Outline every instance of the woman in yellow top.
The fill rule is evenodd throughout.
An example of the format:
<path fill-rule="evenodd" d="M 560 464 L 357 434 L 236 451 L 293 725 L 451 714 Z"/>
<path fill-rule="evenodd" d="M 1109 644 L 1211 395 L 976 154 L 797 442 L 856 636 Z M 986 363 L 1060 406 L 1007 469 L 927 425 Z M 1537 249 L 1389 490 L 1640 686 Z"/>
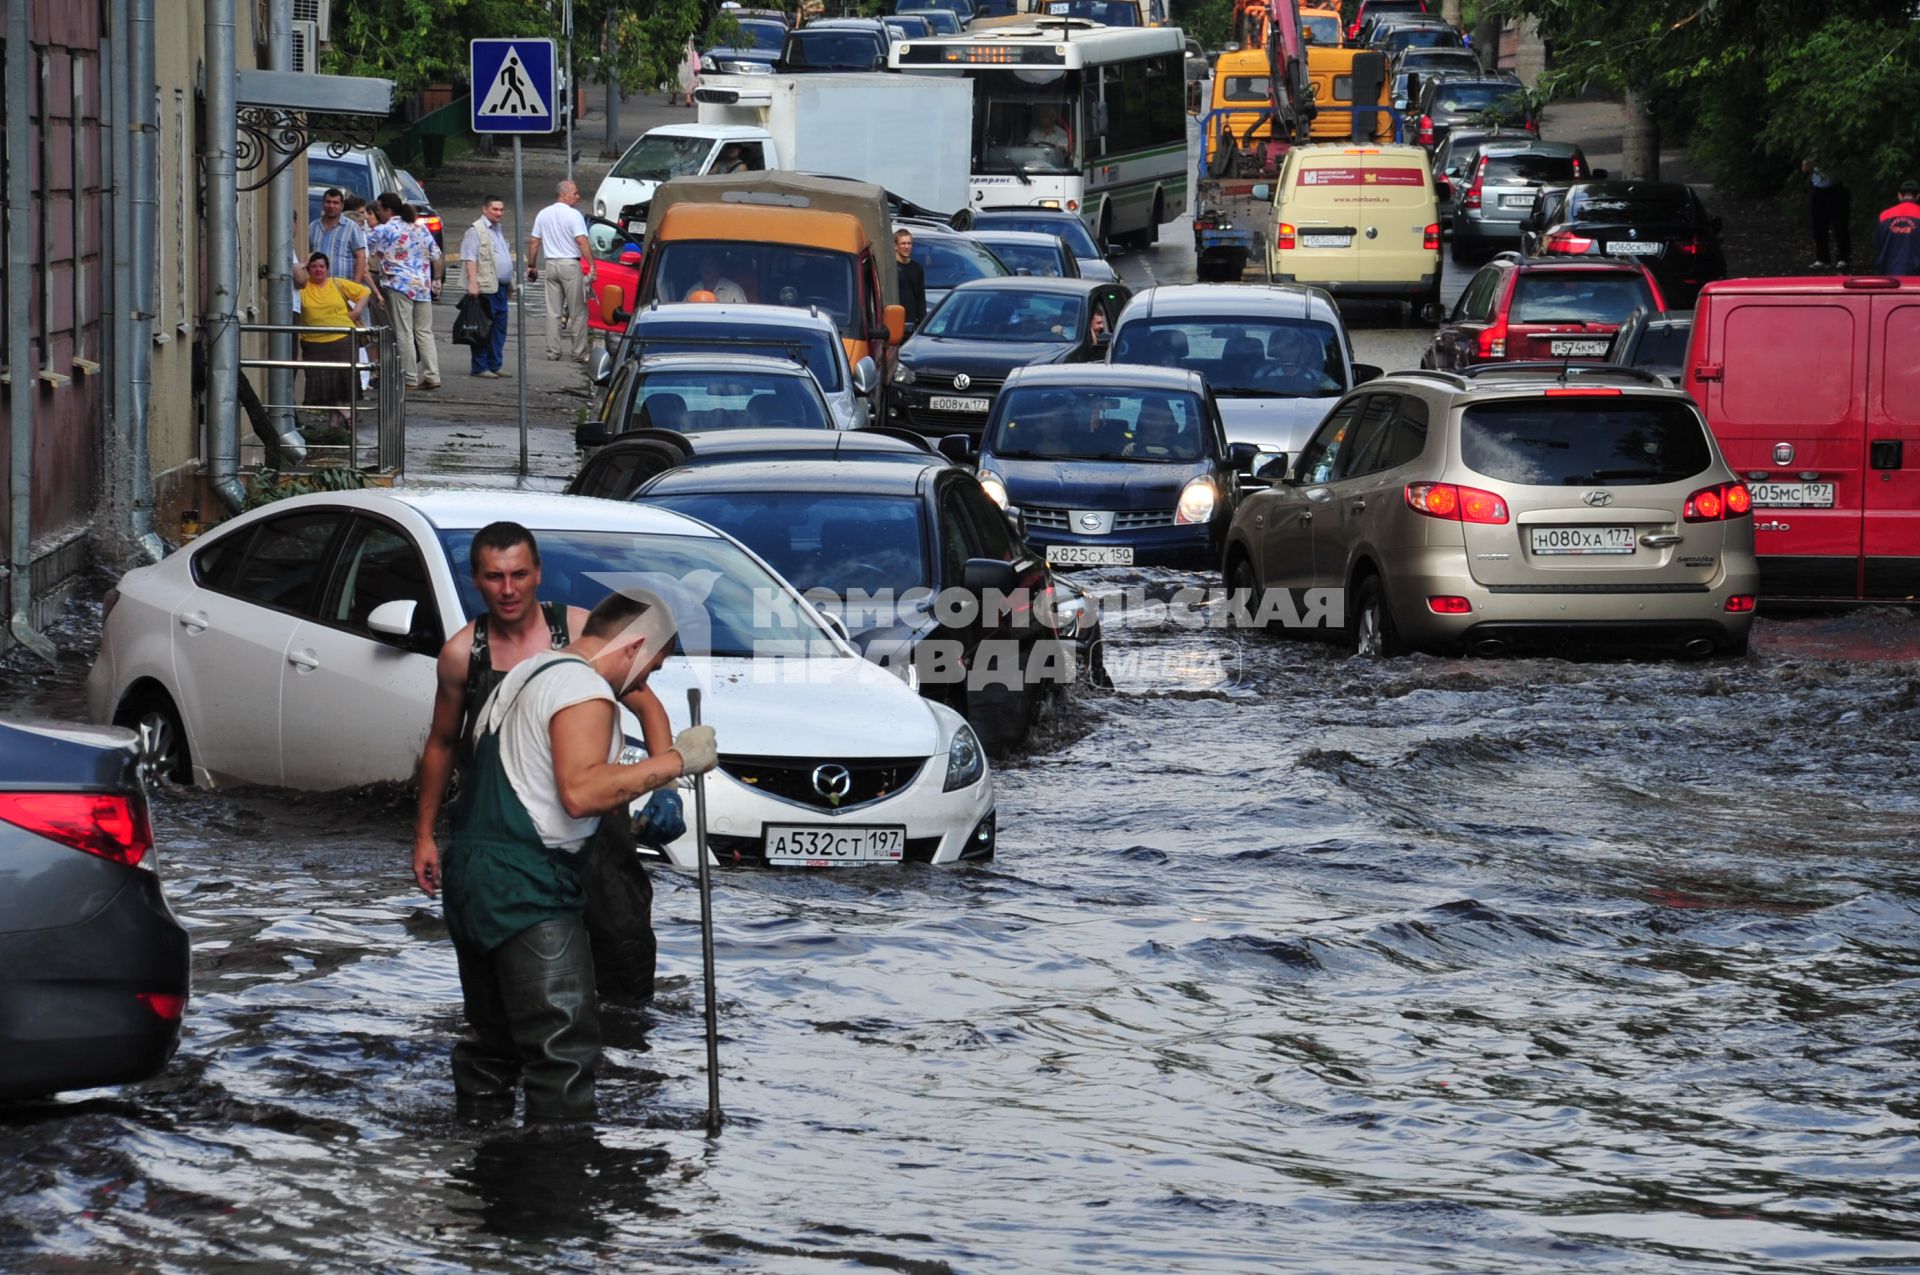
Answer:
<path fill-rule="evenodd" d="M 318 332 L 302 337 L 302 346 L 307 360 L 341 363 L 339 367 L 310 366 L 305 371 L 304 406 L 330 409 L 329 423 L 335 427 L 347 423 L 345 408 L 353 396 L 357 378 L 349 365 L 355 358 L 355 344 L 342 332 Z M 344 328 L 357 326 L 369 303 L 372 290 L 354 281 L 330 277 L 328 255 L 315 251 L 307 260 L 308 284 L 300 290 L 301 322 L 309 328 Z"/>

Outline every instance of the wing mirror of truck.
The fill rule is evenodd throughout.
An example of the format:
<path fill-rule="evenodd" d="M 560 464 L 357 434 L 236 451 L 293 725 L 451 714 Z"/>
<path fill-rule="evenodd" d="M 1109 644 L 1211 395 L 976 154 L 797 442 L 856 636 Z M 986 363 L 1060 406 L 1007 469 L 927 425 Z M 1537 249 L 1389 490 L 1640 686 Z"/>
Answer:
<path fill-rule="evenodd" d="M 941 437 L 936 445 L 937 451 L 955 464 L 962 465 L 972 465 L 977 460 L 977 453 L 970 437 L 965 434 L 952 434 Z"/>
<path fill-rule="evenodd" d="M 871 396 L 878 383 L 877 367 L 871 356 L 863 356 L 855 365 L 852 371 L 852 379 L 855 392 L 863 396 Z"/>
<path fill-rule="evenodd" d="M 610 326 L 620 323 L 624 317 L 622 310 L 625 299 L 624 289 L 617 285 L 610 285 L 600 290 L 598 300 L 602 321 Z"/>
<path fill-rule="evenodd" d="M 1261 451 L 1256 444 L 1244 442 L 1234 442 L 1229 445 L 1229 458 L 1233 469 L 1237 472 L 1250 475 Z"/>
<path fill-rule="evenodd" d="M 1251 194 L 1255 200 L 1263 202 L 1270 200 L 1272 196 L 1272 186 L 1267 183 L 1260 183 L 1253 186 Z"/>
<path fill-rule="evenodd" d="M 904 342 L 905 336 L 906 312 L 904 306 L 897 304 L 885 306 L 883 313 L 883 321 L 891 344 L 897 346 Z"/>
<path fill-rule="evenodd" d="M 1377 365 L 1361 363 L 1353 363 L 1352 368 L 1353 385 L 1358 385 L 1377 378 L 1383 375 L 1383 368 Z"/>

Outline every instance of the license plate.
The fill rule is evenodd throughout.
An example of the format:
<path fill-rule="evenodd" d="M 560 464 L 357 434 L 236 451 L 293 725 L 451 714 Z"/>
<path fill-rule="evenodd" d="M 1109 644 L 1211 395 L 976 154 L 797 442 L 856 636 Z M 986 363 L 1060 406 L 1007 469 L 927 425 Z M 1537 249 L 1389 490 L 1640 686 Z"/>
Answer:
<path fill-rule="evenodd" d="M 1550 342 L 1551 353 L 1557 356 L 1602 356 L 1608 353 L 1611 342 L 1606 340 L 1555 340 Z"/>
<path fill-rule="evenodd" d="M 1050 563 L 1086 565 L 1132 565 L 1135 556 L 1132 546 L 1101 546 L 1049 545 L 1046 549 L 1046 559 Z"/>
<path fill-rule="evenodd" d="M 769 865 L 818 867 L 901 862 L 904 854 L 904 829 L 899 827 L 856 827 L 767 825 L 764 829 L 765 858 Z"/>
<path fill-rule="evenodd" d="M 1755 507 L 1796 508 L 1832 508 L 1835 502 L 1835 484 L 1828 482 L 1750 482 L 1748 485 Z"/>
<path fill-rule="evenodd" d="M 940 396 L 932 396 L 929 405 L 931 410 L 966 413 L 985 413 L 990 410 L 991 400 L 984 398 Z"/>
<path fill-rule="evenodd" d="M 1610 255 L 1625 255 L 1629 256 L 1646 255 L 1655 255 L 1661 252 L 1662 245 L 1658 243 L 1635 241 L 1610 241 L 1605 251 Z"/>
<path fill-rule="evenodd" d="M 1342 234 L 1301 234 L 1300 239 L 1301 247 L 1310 249 L 1321 248 L 1348 248 L 1351 243 L 1351 236 Z"/>
<path fill-rule="evenodd" d="M 1533 195 L 1501 196 L 1500 205 L 1504 208 L 1531 208 L 1537 200 Z"/>
<path fill-rule="evenodd" d="M 1534 555 L 1631 554 L 1635 552 L 1635 530 L 1631 527 L 1612 526 L 1608 527 L 1544 527 L 1531 529 L 1531 548 Z"/>

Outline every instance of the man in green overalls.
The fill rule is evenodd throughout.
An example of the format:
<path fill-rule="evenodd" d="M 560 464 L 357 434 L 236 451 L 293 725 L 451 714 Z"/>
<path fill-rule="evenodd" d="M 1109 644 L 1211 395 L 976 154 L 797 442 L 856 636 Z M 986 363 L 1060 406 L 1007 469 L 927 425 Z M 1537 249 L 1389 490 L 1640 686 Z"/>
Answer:
<path fill-rule="evenodd" d="M 665 755 L 623 766 L 615 697 L 656 669 L 673 648 L 673 620 L 660 599 L 615 594 L 589 612 L 580 638 L 563 651 L 536 655 L 515 665 L 476 716 L 470 785 L 460 801 L 450 845 L 442 860 L 445 913 L 457 954 L 469 1032 L 454 1048 L 453 1067 L 458 1106 L 465 1116 L 501 1118 L 511 1115 L 516 1081 L 525 1084 L 527 1123 L 586 1121 L 594 1115 L 593 1078 L 600 1051 L 593 963 L 582 914 L 584 856 L 604 813 L 623 812 L 635 798 L 716 764 L 712 728 L 683 730 Z"/>

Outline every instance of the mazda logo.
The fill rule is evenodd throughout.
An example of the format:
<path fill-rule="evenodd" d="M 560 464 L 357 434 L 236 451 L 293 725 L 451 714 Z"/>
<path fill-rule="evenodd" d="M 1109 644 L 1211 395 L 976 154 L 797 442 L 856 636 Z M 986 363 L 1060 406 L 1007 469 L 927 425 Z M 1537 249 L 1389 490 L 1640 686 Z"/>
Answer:
<path fill-rule="evenodd" d="M 968 389 L 971 383 L 971 379 L 969 375 L 961 372 L 954 377 L 953 383 L 955 390 L 963 390 Z"/>
<path fill-rule="evenodd" d="M 1614 497 L 1612 492 L 1605 490 L 1593 490 L 1584 493 L 1582 498 L 1585 503 L 1594 507 L 1604 507 L 1612 504 Z"/>
<path fill-rule="evenodd" d="M 1788 465 L 1792 463 L 1796 454 L 1794 446 L 1790 443 L 1782 442 L 1773 446 L 1772 453 L 1774 462 L 1779 465 Z"/>
<path fill-rule="evenodd" d="M 1082 528 L 1090 531 L 1098 529 L 1101 525 L 1101 517 L 1096 513 L 1086 513 L 1081 516 L 1080 521 Z"/>
<path fill-rule="evenodd" d="M 848 768 L 838 763 L 827 763 L 816 767 L 811 776 L 812 784 L 816 792 L 831 803 L 836 805 L 851 793 L 852 775 Z"/>

